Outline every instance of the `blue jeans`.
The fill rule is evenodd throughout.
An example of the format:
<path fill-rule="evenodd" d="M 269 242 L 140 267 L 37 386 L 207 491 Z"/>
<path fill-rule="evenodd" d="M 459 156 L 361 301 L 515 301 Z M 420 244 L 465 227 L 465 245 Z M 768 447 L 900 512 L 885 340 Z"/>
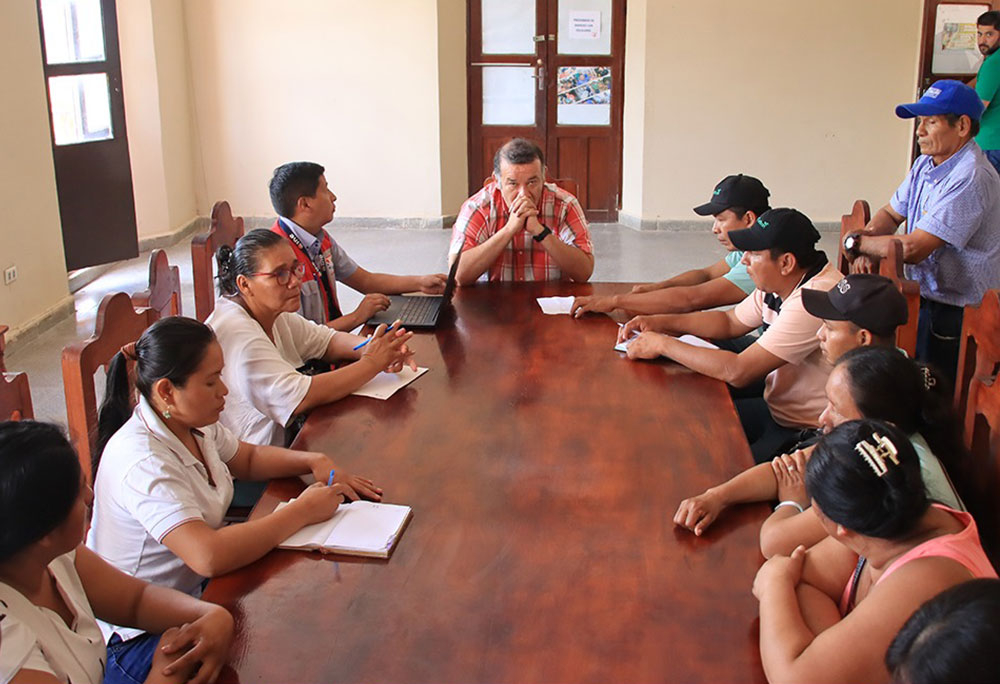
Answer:
<path fill-rule="evenodd" d="M 997 169 L 998 173 L 1000 173 L 1000 150 L 984 150 L 985 155 L 992 165 Z"/>
<path fill-rule="evenodd" d="M 149 674 L 153 656 L 161 635 L 147 633 L 123 642 L 117 634 L 113 634 L 107 645 L 107 663 L 104 679 L 104 684 L 142 684 Z"/>

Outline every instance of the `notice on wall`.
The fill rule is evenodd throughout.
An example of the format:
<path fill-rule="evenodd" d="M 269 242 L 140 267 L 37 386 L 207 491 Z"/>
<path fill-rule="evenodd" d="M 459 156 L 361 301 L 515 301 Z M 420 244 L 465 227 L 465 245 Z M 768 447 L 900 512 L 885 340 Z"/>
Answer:
<path fill-rule="evenodd" d="M 596 40 L 600 39 L 601 33 L 601 11 L 572 11 L 569 16 L 569 31 L 571 39 L 580 40 Z"/>

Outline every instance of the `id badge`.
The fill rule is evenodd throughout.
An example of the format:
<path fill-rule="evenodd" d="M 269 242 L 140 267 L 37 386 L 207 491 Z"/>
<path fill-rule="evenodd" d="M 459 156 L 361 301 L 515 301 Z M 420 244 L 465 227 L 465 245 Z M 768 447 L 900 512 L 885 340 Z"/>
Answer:
<path fill-rule="evenodd" d="M 325 265 L 328 277 L 332 280 L 335 280 L 335 274 L 333 260 L 331 251 L 328 249 L 323 251 L 322 255 Z"/>

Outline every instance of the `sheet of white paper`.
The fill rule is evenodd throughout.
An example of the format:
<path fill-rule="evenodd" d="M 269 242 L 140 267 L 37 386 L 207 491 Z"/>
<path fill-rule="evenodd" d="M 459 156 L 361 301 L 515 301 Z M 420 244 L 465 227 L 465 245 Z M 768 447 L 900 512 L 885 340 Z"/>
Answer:
<path fill-rule="evenodd" d="M 629 344 L 633 339 L 639 335 L 639 332 L 634 329 L 632 334 L 628 339 L 618 343 L 614 346 L 614 350 L 625 353 Z M 618 324 L 620 330 L 624 325 L 622 324 Z"/>
<path fill-rule="evenodd" d="M 377 375 L 367 383 L 352 393 L 353 395 L 369 397 L 384 400 L 389 398 L 397 391 L 428 371 L 428 368 L 420 367 L 415 371 L 405 366 L 402 371 L 397 374 L 382 372 Z"/>
<path fill-rule="evenodd" d="M 562 297 L 554 296 L 552 297 L 540 297 L 536 299 L 544 314 L 570 314 L 574 296 Z"/>
<path fill-rule="evenodd" d="M 676 339 L 693 346 L 709 349 L 719 349 L 718 346 L 699 337 L 689 334 L 685 334 Z"/>

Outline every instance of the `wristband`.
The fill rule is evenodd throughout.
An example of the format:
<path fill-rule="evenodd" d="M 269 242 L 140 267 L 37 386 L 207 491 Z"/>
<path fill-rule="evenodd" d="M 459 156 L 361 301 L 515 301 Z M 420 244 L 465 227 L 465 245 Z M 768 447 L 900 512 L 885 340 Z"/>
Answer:
<path fill-rule="evenodd" d="M 803 513 L 804 511 L 803 507 L 795 501 L 790 500 L 786 500 L 780 502 L 775 506 L 774 511 L 776 511 L 780 508 L 786 506 L 793 507 L 797 509 L 799 513 Z"/>
<path fill-rule="evenodd" d="M 533 236 L 533 240 L 540 243 L 544 240 L 547 236 L 552 234 L 552 231 L 547 227 L 543 227 L 543 230 L 538 233 L 537 235 Z"/>

